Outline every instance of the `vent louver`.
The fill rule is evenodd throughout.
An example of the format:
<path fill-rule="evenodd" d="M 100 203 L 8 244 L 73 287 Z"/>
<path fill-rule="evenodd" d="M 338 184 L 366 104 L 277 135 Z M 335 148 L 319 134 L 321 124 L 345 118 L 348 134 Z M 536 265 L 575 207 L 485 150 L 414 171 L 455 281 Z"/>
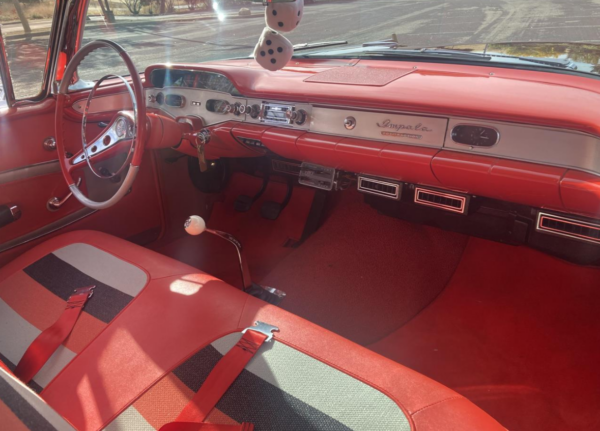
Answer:
<path fill-rule="evenodd" d="M 465 196 L 458 195 L 445 192 L 417 187 L 415 190 L 415 203 L 428 206 L 434 207 L 448 211 L 462 214 L 466 213 L 467 207 L 467 197 Z"/>
<path fill-rule="evenodd" d="M 358 186 L 357 184 L 358 191 L 379 196 L 397 200 L 401 197 L 401 188 L 400 184 L 361 176 L 358 176 Z"/>
<path fill-rule="evenodd" d="M 286 174 L 294 175 L 298 176 L 301 168 L 300 164 L 296 164 L 294 163 L 281 160 L 273 159 L 272 162 L 272 167 L 273 171 L 274 171 Z"/>
<path fill-rule="evenodd" d="M 600 224 L 596 224 L 546 213 L 539 212 L 538 217 L 537 230 L 544 232 L 590 242 L 600 244 Z"/>

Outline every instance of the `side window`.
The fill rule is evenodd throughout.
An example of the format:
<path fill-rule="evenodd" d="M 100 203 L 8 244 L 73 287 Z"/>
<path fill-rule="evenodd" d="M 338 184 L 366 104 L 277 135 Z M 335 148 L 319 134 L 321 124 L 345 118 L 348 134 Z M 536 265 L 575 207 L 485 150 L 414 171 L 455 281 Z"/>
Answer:
<path fill-rule="evenodd" d="M 42 88 L 43 76 L 46 65 L 50 32 L 54 13 L 55 0 L 14 0 L 10 1 L 0 0 L 0 25 L 16 100 L 31 98 L 37 96 Z M 4 89 L 0 87 L 0 98 L 5 99 Z"/>

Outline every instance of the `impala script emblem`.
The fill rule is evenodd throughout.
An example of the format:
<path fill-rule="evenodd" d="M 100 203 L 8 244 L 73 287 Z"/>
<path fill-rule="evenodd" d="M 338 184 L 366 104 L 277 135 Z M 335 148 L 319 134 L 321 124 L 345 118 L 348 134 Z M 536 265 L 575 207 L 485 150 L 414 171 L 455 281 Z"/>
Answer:
<path fill-rule="evenodd" d="M 421 139 L 423 134 L 407 133 L 408 132 L 433 132 L 433 130 L 425 126 L 421 123 L 417 123 L 416 125 L 410 125 L 393 123 L 390 119 L 387 119 L 382 122 L 376 125 L 381 128 L 391 129 L 395 131 L 381 131 L 382 136 L 406 137 L 414 139 Z"/>

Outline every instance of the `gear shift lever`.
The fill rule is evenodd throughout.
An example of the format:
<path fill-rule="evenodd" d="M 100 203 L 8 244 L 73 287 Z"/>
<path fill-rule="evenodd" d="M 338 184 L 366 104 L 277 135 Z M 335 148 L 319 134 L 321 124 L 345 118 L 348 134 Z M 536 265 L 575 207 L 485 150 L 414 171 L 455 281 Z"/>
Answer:
<path fill-rule="evenodd" d="M 206 223 L 202 217 L 195 215 L 191 215 L 184 224 L 184 227 L 187 233 L 194 236 L 207 232 L 222 238 L 233 244 L 237 251 L 241 272 L 243 285 L 245 291 L 251 288 L 253 283 L 251 279 L 248 265 L 244 253 L 242 245 L 236 238 L 229 234 L 221 231 L 209 229 L 206 227 Z"/>
<path fill-rule="evenodd" d="M 202 217 L 195 215 L 191 215 L 185 223 L 184 227 L 187 233 L 194 236 L 207 232 L 226 240 L 232 244 L 237 249 L 239 263 L 245 292 L 277 306 L 282 301 L 286 294 L 278 289 L 270 287 L 264 287 L 252 282 L 246 258 L 241 244 L 236 238 L 229 234 L 221 231 L 206 228 L 206 223 Z"/>

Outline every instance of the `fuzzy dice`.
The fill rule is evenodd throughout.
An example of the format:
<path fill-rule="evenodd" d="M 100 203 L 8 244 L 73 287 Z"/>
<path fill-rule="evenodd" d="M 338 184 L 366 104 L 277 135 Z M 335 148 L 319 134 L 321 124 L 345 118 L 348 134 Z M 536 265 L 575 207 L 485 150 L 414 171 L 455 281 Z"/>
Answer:
<path fill-rule="evenodd" d="M 276 71 L 282 68 L 291 60 L 294 51 L 293 46 L 287 38 L 275 31 L 269 28 L 265 28 L 255 48 L 254 55 L 255 60 L 264 68 L 271 71 Z M 280 6 L 282 3 L 278 3 Z"/>
<path fill-rule="evenodd" d="M 297 0 L 293 2 L 272 2 L 267 5 L 265 13 L 265 16 L 267 27 L 277 31 L 286 33 L 294 30 L 299 24 L 302 18 L 304 5 L 304 0 Z"/>

